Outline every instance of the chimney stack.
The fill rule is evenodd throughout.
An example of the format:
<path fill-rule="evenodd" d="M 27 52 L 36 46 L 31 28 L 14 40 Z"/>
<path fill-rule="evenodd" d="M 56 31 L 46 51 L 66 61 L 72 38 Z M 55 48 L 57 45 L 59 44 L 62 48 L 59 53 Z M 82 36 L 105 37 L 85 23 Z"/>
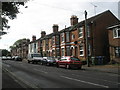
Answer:
<path fill-rule="evenodd" d="M 72 15 L 70 19 L 71 26 L 72 26 L 78 23 L 78 19 L 76 15 Z"/>
<path fill-rule="evenodd" d="M 34 34 L 32 37 L 32 41 L 35 41 L 36 40 L 36 36 Z"/>
<path fill-rule="evenodd" d="M 46 32 L 45 31 L 41 31 L 41 38 L 45 37 L 46 36 Z"/>
<path fill-rule="evenodd" d="M 53 24 L 53 33 L 54 33 L 58 32 L 58 28 L 59 28 L 58 24 Z"/>

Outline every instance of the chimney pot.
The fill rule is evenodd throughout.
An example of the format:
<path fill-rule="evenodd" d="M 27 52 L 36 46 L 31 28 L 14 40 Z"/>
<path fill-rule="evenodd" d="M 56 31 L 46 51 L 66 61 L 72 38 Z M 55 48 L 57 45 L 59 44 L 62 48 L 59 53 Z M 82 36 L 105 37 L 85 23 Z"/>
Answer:
<path fill-rule="evenodd" d="M 36 36 L 34 34 L 32 37 L 32 41 L 35 41 L 36 40 Z"/>
<path fill-rule="evenodd" d="M 41 38 L 45 37 L 46 36 L 46 32 L 45 31 L 41 31 Z"/>
<path fill-rule="evenodd" d="M 76 15 L 72 15 L 70 19 L 71 25 L 72 26 L 78 23 L 78 19 Z"/>
<path fill-rule="evenodd" d="M 54 33 L 58 32 L 58 28 L 59 28 L 58 24 L 53 24 L 53 33 Z"/>

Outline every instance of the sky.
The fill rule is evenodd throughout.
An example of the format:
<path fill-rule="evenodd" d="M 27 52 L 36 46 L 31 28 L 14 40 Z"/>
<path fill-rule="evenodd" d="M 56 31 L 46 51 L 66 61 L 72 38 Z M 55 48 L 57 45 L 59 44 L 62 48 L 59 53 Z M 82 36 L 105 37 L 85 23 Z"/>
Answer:
<path fill-rule="evenodd" d="M 53 32 L 52 28 L 53 24 L 58 24 L 59 26 L 59 30 L 61 30 L 65 28 L 65 24 L 68 28 L 70 25 L 70 18 L 72 15 L 76 15 L 79 19 L 79 22 L 85 19 L 84 11 L 86 10 L 88 14 L 88 18 L 103 12 L 107 10 L 110 10 L 117 18 L 118 16 L 118 1 L 120 1 L 120 0 L 82 0 L 30 0 L 30 1 L 26 3 L 25 6 L 22 6 L 20 8 L 20 12 L 17 16 L 17 18 L 13 20 L 9 20 L 9 24 L 11 28 L 7 30 L 4 30 L 8 33 L 5 35 L 4 34 L 0 40 L 0 49 L 9 49 L 9 46 L 13 45 L 15 41 L 19 40 L 20 39 L 26 38 L 31 40 L 33 35 L 36 35 L 37 40 L 39 37 L 40 39 L 41 33 L 40 35 L 41 31 L 46 31 L 46 34 L 49 34 Z M 29 8 L 25 8 L 26 5 Z"/>

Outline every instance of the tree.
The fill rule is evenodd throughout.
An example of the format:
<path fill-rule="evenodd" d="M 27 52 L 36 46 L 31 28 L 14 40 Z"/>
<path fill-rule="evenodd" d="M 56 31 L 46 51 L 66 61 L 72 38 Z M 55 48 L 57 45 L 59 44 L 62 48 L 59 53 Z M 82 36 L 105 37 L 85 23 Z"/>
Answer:
<path fill-rule="evenodd" d="M 12 20 L 16 18 L 18 13 L 20 13 L 19 10 L 19 6 L 22 5 L 23 7 L 28 0 L 24 1 L 26 2 L 2 2 L 2 30 L 6 29 L 4 28 L 9 29 L 10 27 L 8 24 L 8 19 L 7 18 L 11 19 Z M 26 8 L 26 7 L 25 6 L 25 8 Z"/>
<path fill-rule="evenodd" d="M 24 40 L 28 40 L 25 38 L 21 39 L 20 39 L 16 41 L 13 45 L 9 47 L 11 50 L 15 48 L 17 48 L 17 46 Z"/>
<path fill-rule="evenodd" d="M 9 51 L 5 49 L 3 50 L 2 51 L 2 56 L 11 56 Z"/>

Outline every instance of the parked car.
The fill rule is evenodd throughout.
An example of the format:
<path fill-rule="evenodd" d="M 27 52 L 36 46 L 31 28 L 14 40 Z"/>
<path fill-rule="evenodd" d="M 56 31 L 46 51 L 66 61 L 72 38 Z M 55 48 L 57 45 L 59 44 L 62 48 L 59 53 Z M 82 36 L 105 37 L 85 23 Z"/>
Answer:
<path fill-rule="evenodd" d="M 71 68 L 76 68 L 81 69 L 82 65 L 82 63 L 79 58 L 71 56 L 66 56 L 62 57 L 58 62 L 57 60 L 57 65 L 56 63 L 57 67 L 64 67 L 68 69 Z"/>
<path fill-rule="evenodd" d="M 51 57 L 43 57 L 43 59 L 41 63 L 42 64 L 50 66 L 51 65 L 55 65 L 56 63 L 56 62 L 55 58 Z"/>
<path fill-rule="evenodd" d="M 33 62 L 31 63 L 36 63 L 41 62 L 42 58 L 43 59 L 41 55 L 42 54 L 36 53 L 29 53 L 28 56 L 28 63 Z"/>
<path fill-rule="evenodd" d="M 19 56 L 15 56 L 14 59 L 16 61 L 22 61 L 22 58 Z"/>
<path fill-rule="evenodd" d="M 6 56 L 2 56 L 2 60 L 7 60 L 7 57 Z"/>
<path fill-rule="evenodd" d="M 8 59 L 6 60 L 12 60 L 12 57 L 10 56 L 5 57 Z"/>

